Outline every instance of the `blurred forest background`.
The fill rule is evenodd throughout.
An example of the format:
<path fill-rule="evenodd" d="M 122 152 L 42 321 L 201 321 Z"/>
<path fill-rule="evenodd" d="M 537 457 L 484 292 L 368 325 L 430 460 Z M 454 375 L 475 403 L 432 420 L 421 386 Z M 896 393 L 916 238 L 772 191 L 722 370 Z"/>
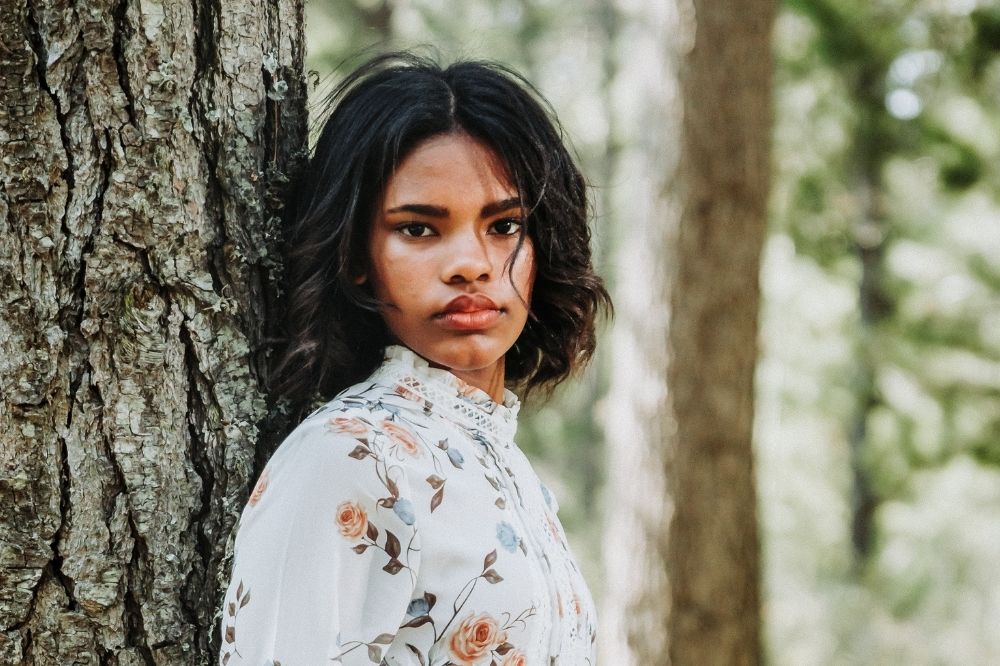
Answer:
<path fill-rule="evenodd" d="M 1000 4 L 978 0 L 785 0 L 774 30 L 774 118 L 769 230 L 764 252 L 754 447 L 762 544 L 765 652 L 771 664 L 993 664 L 1000 650 L 1000 316 Z M 379 50 L 420 47 L 444 59 L 487 58 L 511 64 L 536 84 L 556 110 L 593 186 L 598 269 L 613 282 L 617 244 L 636 209 L 628 204 L 629 153 L 643 148 L 644 128 L 635 123 L 645 90 L 630 30 L 644 19 L 641 0 L 464 0 L 309 0 L 305 8 L 311 111 L 319 113 L 324 93 L 359 60 Z M 600 539 L 607 516 L 604 400 L 614 359 L 607 345 L 590 371 L 544 407 L 529 409 L 518 438 L 560 500 L 560 513 L 599 605 L 603 596 L 602 548 L 627 548 Z"/>

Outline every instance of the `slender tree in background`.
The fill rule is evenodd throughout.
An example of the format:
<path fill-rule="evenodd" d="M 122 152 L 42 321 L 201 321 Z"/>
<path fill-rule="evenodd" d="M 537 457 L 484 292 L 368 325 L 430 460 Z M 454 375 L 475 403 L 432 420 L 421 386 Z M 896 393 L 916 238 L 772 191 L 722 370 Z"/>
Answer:
<path fill-rule="evenodd" d="M 225 544 L 252 480 L 258 426 L 265 413 L 262 347 L 274 319 L 278 220 L 273 195 L 288 161 L 304 141 L 304 84 L 302 80 L 302 6 L 297 0 L 245 2 L 16 2 L 0 2 L 0 298 L 0 621 L 0 664 L 204 664 L 217 647 L 215 612 Z"/>
<path fill-rule="evenodd" d="M 636 150 L 624 155 L 619 182 L 636 183 L 612 208 L 626 234 L 617 256 L 617 328 L 613 342 L 615 359 L 607 420 L 610 457 L 608 542 L 617 545 L 608 555 L 603 654 L 608 663 L 701 665 L 757 663 L 761 660 L 759 554 L 751 445 L 759 293 L 758 272 L 766 221 L 771 115 L 770 35 L 775 7 L 771 0 L 735 4 L 714 0 L 696 0 L 692 3 L 622 3 L 620 94 L 641 91 L 645 98 L 623 100 L 619 123 L 640 134 Z"/>

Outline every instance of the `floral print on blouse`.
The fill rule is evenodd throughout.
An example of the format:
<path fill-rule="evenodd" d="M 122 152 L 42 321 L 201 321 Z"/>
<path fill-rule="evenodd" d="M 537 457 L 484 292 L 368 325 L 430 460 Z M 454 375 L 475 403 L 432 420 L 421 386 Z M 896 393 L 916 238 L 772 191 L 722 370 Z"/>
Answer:
<path fill-rule="evenodd" d="M 569 549 L 557 516 L 558 504 L 513 441 L 519 402 L 508 390 L 503 404 L 401 346 L 390 346 L 382 366 L 366 381 L 350 388 L 308 417 L 282 443 L 263 471 L 242 514 L 236 538 L 233 568 L 222 611 L 220 665 L 314 666 L 322 664 L 412 666 L 541 666 L 594 664 L 596 614 L 592 598 Z"/>

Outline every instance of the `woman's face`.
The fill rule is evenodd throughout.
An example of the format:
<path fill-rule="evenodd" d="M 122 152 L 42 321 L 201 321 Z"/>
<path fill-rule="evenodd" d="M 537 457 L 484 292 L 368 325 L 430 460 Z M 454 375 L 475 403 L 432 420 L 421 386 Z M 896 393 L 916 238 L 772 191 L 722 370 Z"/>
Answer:
<path fill-rule="evenodd" d="M 535 270 L 533 247 L 527 235 L 513 265 L 509 264 L 521 233 L 522 206 L 516 191 L 506 180 L 501 162 L 490 149 L 462 133 L 433 136 L 413 150 L 390 178 L 372 224 L 369 246 L 370 272 L 366 277 L 372 281 L 375 294 L 384 304 L 383 317 L 394 338 L 433 364 L 447 368 L 461 378 L 498 398 L 503 388 L 503 358 L 525 326 Z"/>

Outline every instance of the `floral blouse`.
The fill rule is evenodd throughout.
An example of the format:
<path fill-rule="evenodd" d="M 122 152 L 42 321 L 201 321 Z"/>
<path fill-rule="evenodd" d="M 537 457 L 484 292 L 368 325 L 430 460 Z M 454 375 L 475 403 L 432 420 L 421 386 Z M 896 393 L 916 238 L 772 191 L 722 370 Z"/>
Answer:
<path fill-rule="evenodd" d="M 519 402 L 509 390 L 502 405 L 445 370 L 435 368 L 405 347 L 391 346 L 381 367 L 366 381 L 348 389 L 304 420 L 285 440 L 265 467 L 242 514 L 236 539 L 232 577 L 224 600 L 220 665 L 316 666 L 320 664 L 414 666 L 538 666 L 595 664 L 595 607 L 557 519 L 558 504 L 513 441 Z"/>

